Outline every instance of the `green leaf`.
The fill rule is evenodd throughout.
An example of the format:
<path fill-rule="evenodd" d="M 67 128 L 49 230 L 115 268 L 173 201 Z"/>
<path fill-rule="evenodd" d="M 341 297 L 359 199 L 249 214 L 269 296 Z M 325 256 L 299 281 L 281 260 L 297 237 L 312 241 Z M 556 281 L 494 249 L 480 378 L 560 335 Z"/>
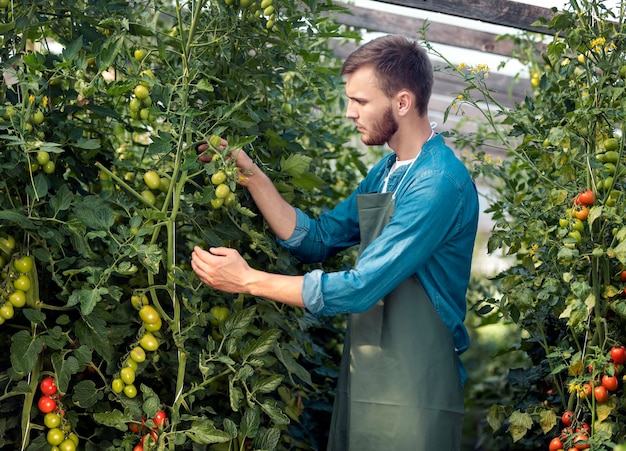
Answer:
<path fill-rule="evenodd" d="M 156 245 L 145 245 L 143 244 L 138 247 L 137 252 L 138 257 L 140 261 L 148 270 L 154 274 L 157 274 L 159 271 L 159 265 L 162 259 L 162 253 L 160 248 Z"/>
<path fill-rule="evenodd" d="M 69 382 L 72 376 L 82 370 L 82 367 L 74 356 L 70 356 L 65 359 L 63 354 L 59 353 L 56 353 L 51 356 L 51 360 L 56 376 L 56 383 L 62 393 L 66 392 L 68 389 Z"/>
<path fill-rule="evenodd" d="M 16 224 L 25 229 L 36 229 L 35 224 L 28 218 L 18 210 L 2 210 L 0 213 L 0 222 L 6 223 L 6 221 L 12 222 Z"/>
<path fill-rule="evenodd" d="M 76 334 L 80 343 L 92 349 L 106 360 L 113 359 L 113 350 L 111 342 L 107 338 L 107 324 L 105 320 L 100 317 L 96 309 L 95 313 L 83 317 L 75 323 L 75 328 Z"/>
<path fill-rule="evenodd" d="M 252 392 L 268 393 L 272 392 L 277 389 L 284 379 L 283 375 L 274 375 L 258 380 L 253 383 L 251 387 Z"/>
<path fill-rule="evenodd" d="M 249 343 L 246 347 L 242 354 L 245 361 L 252 356 L 259 356 L 267 353 L 274 345 L 278 340 L 280 336 L 280 331 L 275 329 L 268 331 L 264 333 L 258 338 Z"/>
<path fill-rule="evenodd" d="M 269 416 L 274 423 L 279 424 L 289 424 L 290 422 L 289 418 L 283 413 L 281 409 L 272 404 L 268 402 L 261 403 L 261 407 L 265 413 Z"/>
<path fill-rule="evenodd" d="M 42 351 L 43 343 L 39 336 L 32 336 L 27 330 L 22 330 L 15 333 L 11 338 L 11 349 L 10 347 L 11 361 L 12 365 L 16 372 L 21 373 L 27 373 L 33 370 L 36 364 L 38 356 Z"/>
<path fill-rule="evenodd" d="M 229 396 L 230 406 L 232 410 L 236 412 L 240 410 L 242 399 L 243 401 L 244 396 L 241 389 L 234 385 L 236 379 L 232 375 L 229 379 Z"/>
<path fill-rule="evenodd" d="M 557 425 L 557 417 L 554 410 L 548 409 L 542 409 L 539 414 L 539 423 L 544 434 L 547 434 L 551 430 Z"/>
<path fill-rule="evenodd" d="M 303 175 L 308 169 L 312 160 L 312 158 L 308 156 L 300 154 L 291 154 L 282 162 L 281 167 L 281 171 L 286 173 L 293 177 L 299 177 Z"/>
<path fill-rule="evenodd" d="M 65 211 L 70 207 L 71 203 L 72 197 L 67 184 L 63 184 L 57 191 L 56 195 L 52 196 L 49 202 L 50 207 L 54 210 L 54 216 L 56 217 L 60 211 Z"/>
<path fill-rule="evenodd" d="M 258 435 L 255 441 L 255 448 L 263 450 L 274 450 L 277 448 L 281 435 L 279 430 L 275 428 L 269 428 L 267 429 L 263 429 Z"/>
<path fill-rule="evenodd" d="M 93 406 L 104 397 L 103 391 L 98 389 L 92 380 L 84 380 L 79 382 L 74 386 L 72 399 L 77 406 L 83 408 L 88 408 Z"/>
<path fill-rule="evenodd" d="M 240 425 L 241 437 L 255 438 L 258 432 L 260 423 L 260 414 L 258 409 L 255 405 L 252 408 L 246 409 Z"/>
<path fill-rule="evenodd" d="M 201 418 L 192 422 L 190 429 L 184 433 L 194 442 L 200 444 L 224 443 L 232 439 L 227 433 L 216 428 L 211 421 L 205 418 Z"/>
<path fill-rule="evenodd" d="M 62 52 L 62 55 L 65 61 L 72 61 L 76 58 L 83 46 L 83 36 L 81 35 L 76 39 L 64 48 Z"/>
<path fill-rule="evenodd" d="M 86 316 L 90 314 L 101 299 L 103 294 L 107 292 L 106 288 L 101 287 L 96 289 L 90 288 L 85 288 L 74 291 L 68 299 L 67 307 L 69 307 L 80 304 L 81 308 L 81 313 Z"/>
<path fill-rule="evenodd" d="M 112 411 L 102 412 L 97 412 L 93 413 L 93 417 L 96 422 L 102 425 L 115 428 L 120 431 L 124 432 L 128 431 L 128 423 L 133 419 L 129 414 L 125 414 L 120 411 L 116 409 Z"/>
<path fill-rule="evenodd" d="M 225 321 L 222 325 L 225 334 L 234 337 L 241 337 L 247 333 L 247 328 L 252 322 L 256 314 L 256 310 L 254 306 L 235 313 Z"/>

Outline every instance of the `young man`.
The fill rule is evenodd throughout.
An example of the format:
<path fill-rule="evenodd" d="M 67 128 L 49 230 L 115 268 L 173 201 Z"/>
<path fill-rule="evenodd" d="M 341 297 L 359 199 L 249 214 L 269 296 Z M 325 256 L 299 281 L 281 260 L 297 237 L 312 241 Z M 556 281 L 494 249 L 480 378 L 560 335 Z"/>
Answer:
<path fill-rule="evenodd" d="M 349 101 L 346 116 L 353 120 L 366 145 L 388 145 L 393 151 L 374 166 L 350 197 L 316 219 L 289 205 L 276 190 L 271 181 L 244 152 L 237 152 L 236 163 L 245 177 L 242 181 L 282 245 L 304 262 L 322 261 L 332 254 L 359 243 L 359 258 L 353 270 L 327 273 L 319 269 L 301 276 L 285 276 L 252 269 L 236 250 L 227 248 L 193 249 L 192 266 L 201 281 L 217 289 L 233 293 L 246 293 L 305 308 L 317 316 L 351 312 L 334 406 L 328 449 L 333 451 L 402 450 L 459 450 L 464 410 L 462 388 L 466 375 L 458 356 L 467 349 L 469 340 L 464 324 L 467 288 L 478 218 L 478 195 L 467 170 L 432 128 L 426 112 L 433 84 L 433 70 L 427 54 L 419 45 L 400 36 L 384 36 L 366 43 L 347 58 L 342 68 Z"/>

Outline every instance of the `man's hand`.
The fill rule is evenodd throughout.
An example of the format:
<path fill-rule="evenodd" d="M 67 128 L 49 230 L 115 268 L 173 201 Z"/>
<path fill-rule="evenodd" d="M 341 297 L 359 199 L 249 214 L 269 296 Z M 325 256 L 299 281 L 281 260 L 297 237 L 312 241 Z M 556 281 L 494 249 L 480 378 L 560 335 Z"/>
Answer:
<path fill-rule="evenodd" d="M 239 253 L 234 249 L 224 247 L 210 248 L 208 252 L 196 246 L 192 254 L 191 264 L 193 270 L 202 282 L 216 289 L 231 293 L 249 293 L 246 281 L 246 275 L 250 273 L 251 269 L 248 264 Z"/>
<path fill-rule="evenodd" d="M 246 152 L 241 149 L 235 149 L 225 158 L 228 160 L 234 161 L 239 171 L 238 178 L 238 183 L 246 187 L 249 177 L 259 170 L 258 168 Z M 214 157 L 214 155 L 204 152 L 211 149 L 211 144 L 205 143 L 197 146 L 197 151 L 202 154 L 198 157 L 201 162 L 208 163 L 212 161 Z M 224 139 L 220 137 L 221 141 L 219 146 L 219 150 L 222 150 L 228 147 L 228 142 Z"/>

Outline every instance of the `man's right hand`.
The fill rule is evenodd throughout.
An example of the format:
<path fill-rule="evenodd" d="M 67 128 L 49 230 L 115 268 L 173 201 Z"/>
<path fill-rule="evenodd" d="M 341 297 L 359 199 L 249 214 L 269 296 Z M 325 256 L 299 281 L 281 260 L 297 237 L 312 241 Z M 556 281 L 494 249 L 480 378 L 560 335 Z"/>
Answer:
<path fill-rule="evenodd" d="M 243 149 L 234 149 L 226 156 L 226 160 L 234 161 L 236 166 L 238 169 L 238 183 L 246 187 L 249 177 L 259 170 L 258 166 L 257 166 Z M 199 160 L 205 163 L 209 163 L 213 160 L 214 156 L 212 153 L 204 153 L 213 149 L 210 143 L 204 143 L 197 146 L 197 151 L 200 153 Z M 228 147 L 228 143 L 224 138 L 220 138 L 219 150 L 223 150 Z"/>

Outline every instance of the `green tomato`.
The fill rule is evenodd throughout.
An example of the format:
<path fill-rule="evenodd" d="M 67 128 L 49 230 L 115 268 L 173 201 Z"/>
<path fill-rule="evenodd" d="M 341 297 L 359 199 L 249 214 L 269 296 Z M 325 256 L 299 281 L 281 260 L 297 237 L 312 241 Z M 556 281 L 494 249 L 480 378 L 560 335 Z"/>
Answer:
<path fill-rule="evenodd" d="M 60 415 L 57 413 L 53 412 L 49 412 L 45 414 L 44 418 L 44 422 L 45 426 L 51 429 L 54 428 L 58 427 L 61 423 L 62 419 Z"/>
<path fill-rule="evenodd" d="M 127 385 L 132 384 L 135 380 L 136 375 L 135 370 L 131 367 L 125 367 L 120 370 L 120 379 Z"/>
<path fill-rule="evenodd" d="M 139 346 L 137 346 L 131 350 L 130 354 L 130 358 L 134 361 L 138 363 L 143 363 L 146 359 L 146 354 L 143 348 Z"/>
<path fill-rule="evenodd" d="M 23 257 L 15 260 L 14 263 L 14 269 L 19 272 L 22 273 L 27 273 L 31 271 L 33 267 L 33 261 L 32 257 L 28 256 Z"/>
<path fill-rule="evenodd" d="M 144 328 L 146 331 L 153 332 L 160 330 L 162 326 L 162 320 L 159 318 L 157 322 L 153 323 L 144 323 Z"/>
<path fill-rule="evenodd" d="M 43 172 L 47 174 L 53 174 L 55 171 L 56 167 L 54 161 L 51 160 L 46 163 L 47 164 L 42 165 Z"/>
<path fill-rule="evenodd" d="M 20 274 L 17 279 L 14 280 L 13 284 L 15 289 L 18 290 L 25 292 L 29 291 L 31 287 L 31 282 L 29 278 L 26 274 Z"/>
<path fill-rule="evenodd" d="M 146 332 L 142 337 L 139 342 L 140 345 L 144 350 L 149 351 L 155 351 L 159 348 L 159 343 L 155 336 L 150 332 Z"/>
<path fill-rule="evenodd" d="M 137 393 L 137 389 L 135 385 L 133 384 L 129 384 L 124 386 L 123 391 L 126 396 L 130 398 L 132 398 L 136 397 Z"/>
<path fill-rule="evenodd" d="M 134 54 L 133 55 L 136 60 L 141 62 L 146 56 L 147 53 L 146 50 L 139 48 L 134 50 Z"/>
<path fill-rule="evenodd" d="M 139 316 L 144 323 L 153 324 L 160 320 L 160 316 L 158 312 L 155 308 L 150 305 L 144 305 L 139 311 Z"/>
<path fill-rule="evenodd" d="M 130 111 L 136 113 L 140 111 L 142 104 L 140 99 L 136 97 L 135 97 L 130 100 L 129 107 Z"/>
<path fill-rule="evenodd" d="M 36 157 L 36 159 L 39 165 L 43 166 L 50 161 L 50 156 L 48 152 L 44 151 L 38 151 Z"/>
<path fill-rule="evenodd" d="M 211 180 L 212 184 L 217 185 L 219 185 L 225 182 L 227 177 L 224 171 L 220 170 L 211 175 Z"/>
<path fill-rule="evenodd" d="M 59 428 L 51 428 L 47 433 L 47 437 L 46 435 L 47 442 L 51 445 L 60 445 L 65 439 L 65 433 Z"/>
<path fill-rule="evenodd" d="M 123 390 L 125 385 L 121 378 L 114 378 L 111 385 L 112 391 L 115 393 L 121 393 Z"/>
<path fill-rule="evenodd" d="M 21 308 L 22 307 L 26 304 L 26 297 L 25 293 L 21 290 L 16 290 L 9 295 L 8 299 L 9 303 L 13 305 L 13 307 Z"/>
<path fill-rule="evenodd" d="M 59 451 L 76 451 L 76 447 L 77 447 L 76 443 L 70 438 L 66 438 L 62 443 L 58 445 L 59 447 Z"/>
<path fill-rule="evenodd" d="M 231 191 L 228 185 L 224 183 L 220 183 L 222 184 L 217 185 L 215 189 L 215 196 L 220 199 L 225 199 Z"/>
<path fill-rule="evenodd" d="M 0 307 L 0 317 L 6 320 L 13 318 L 14 314 L 14 309 L 12 304 L 8 302 L 5 303 L 5 304 Z"/>
<path fill-rule="evenodd" d="M 149 88 L 143 85 L 144 84 L 139 84 L 134 88 L 133 92 L 136 97 L 141 100 L 147 98 L 150 94 Z"/>
<path fill-rule="evenodd" d="M 45 117 L 44 116 L 43 112 L 39 110 L 38 110 L 34 112 L 31 117 L 31 122 L 36 125 L 41 125 L 39 124 L 43 123 Z"/>
<path fill-rule="evenodd" d="M 224 200 L 224 205 L 229 207 L 235 205 L 237 202 L 237 197 L 235 193 L 231 192 L 226 196 L 226 197 Z"/>
<path fill-rule="evenodd" d="M 156 204 L 156 196 L 150 190 L 146 189 L 140 193 L 142 198 L 150 205 L 153 206 Z"/>
<path fill-rule="evenodd" d="M 156 171 L 151 170 L 146 172 L 145 172 L 143 176 L 143 179 L 147 187 L 154 190 L 159 189 L 161 182 L 160 178 Z"/>
<path fill-rule="evenodd" d="M 223 306 L 213 306 L 209 312 L 213 317 L 214 319 L 210 320 L 211 324 L 218 325 L 224 322 L 228 318 L 230 313 L 228 308 Z"/>
<path fill-rule="evenodd" d="M 224 203 L 224 199 L 222 198 L 214 198 L 210 201 L 213 209 L 217 210 L 221 208 L 222 207 Z"/>

